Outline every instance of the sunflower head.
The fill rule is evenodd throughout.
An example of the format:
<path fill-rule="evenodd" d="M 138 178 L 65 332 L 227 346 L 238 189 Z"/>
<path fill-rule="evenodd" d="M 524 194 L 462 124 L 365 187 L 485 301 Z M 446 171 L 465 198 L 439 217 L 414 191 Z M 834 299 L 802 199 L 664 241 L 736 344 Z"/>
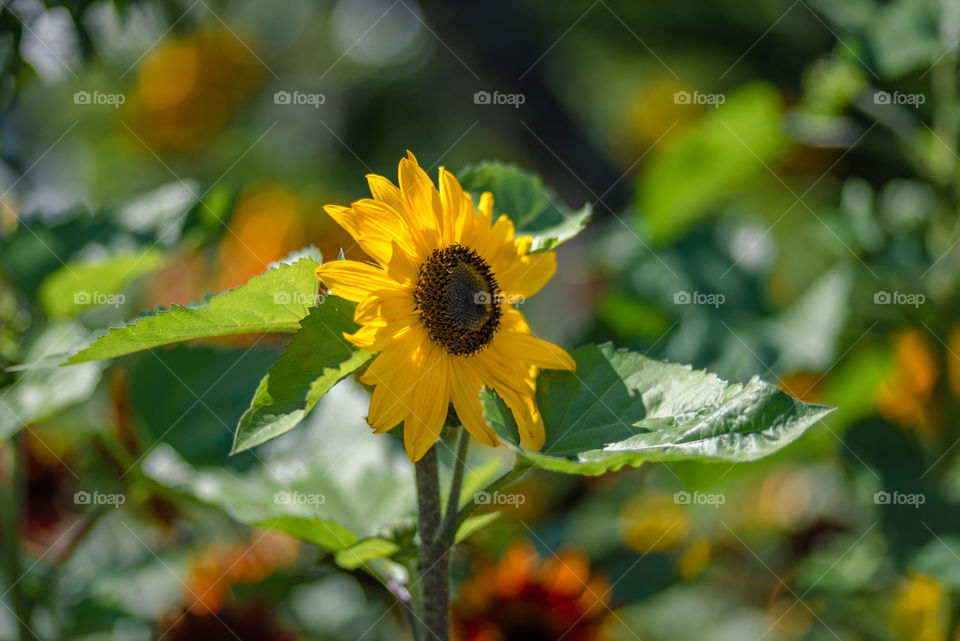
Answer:
<path fill-rule="evenodd" d="M 605 578 L 591 575 L 588 560 L 582 552 L 574 549 L 563 550 L 541 563 L 533 546 L 527 540 L 511 544 L 498 562 L 482 562 L 461 588 L 459 597 L 453 605 L 453 630 L 456 641 L 532 641 L 536 640 L 599 641 L 602 635 L 610 586 Z"/>
<path fill-rule="evenodd" d="M 494 219 L 492 194 L 484 192 L 476 205 L 452 174 L 440 168 L 438 188 L 410 154 L 400 161 L 397 185 L 378 175 L 367 176 L 372 197 L 359 200 L 347 207 L 331 205 L 325 209 L 352 237 L 375 263 L 342 260 L 325 263 L 317 269 L 317 276 L 332 293 L 358 303 L 354 317 L 361 329 L 344 337 L 360 348 L 380 352 L 360 380 L 374 387 L 367 420 L 377 432 L 387 432 L 403 421 L 405 446 L 411 461 L 419 460 L 438 439 L 450 402 L 460 421 L 473 437 L 491 446 L 498 445 L 497 435 L 484 419 L 479 394 L 484 387 L 495 390 L 511 410 L 518 424 L 521 446 L 537 451 L 544 443 L 543 424 L 534 399 L 536 376 L 539 368 L 574 370 L 574 361 L 559 347 L 533 336 L 522 314 L 511 304 L 534 294 L 551 278 L 557 266 L 553 252 L 531 252 L 532 237 L 515 235 L 514 225 L 505 214 Z"/>

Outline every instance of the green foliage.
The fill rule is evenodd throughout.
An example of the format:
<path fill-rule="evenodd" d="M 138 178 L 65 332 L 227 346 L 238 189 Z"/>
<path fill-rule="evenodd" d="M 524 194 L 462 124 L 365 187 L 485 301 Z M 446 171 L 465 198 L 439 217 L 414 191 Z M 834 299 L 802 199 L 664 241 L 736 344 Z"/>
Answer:
<path fill-rule="evenodd" d="M 343 338 L 343 333 L 356 331 L 357 325 L 352 321 L 355 304 L 333 296 L 328 296 L 321 305 L 311 310 L 284 353 L 262 380 L 248 410 L 243 415 L 237 428 L 233 453 L 243 451 L 283 434 L 297 425 L 313 408 L 319 399 L 338 381 L 356 370 L 374 355 L 364 350 L 359 350 Z"/>
<path fill-rule="evenodd" d="M 692 225 L 706 216 L 724 199 L 732 195 L 750 179 L 765 171 L 764 164 L 771 162 L 784 147 L 785 140 L 780 121 L 781 111 L 778 93 L 766 85 L 752 85 L 727 95 L 723 104 L 709 110 L 701 120 L 676 138 L 671 145 L 657 148 L 640 178 L 638 192 L 639 224 L 658 244 L 674 240 Z"/>
<path fill-rule="evenodd" d="M 583 347 L 572 353 L 577 363 L 577 372 L 546 371 L 538 380 L 537 399 L 546 430 L 546 446 L 538 453 L 520 450 L 516 424 L 502 400 L 485 391 L 486 414 L 501 437 L 527 462 L 548 470 L 577 474 L 596 475 L 628 465 L 636 466 L 646 461 L 698 460 L 740 462 L 756 460 L 786 446 L 833 409 L 804 403 L 755 377 L 746 385 L 730 384 L 705 371 L 697 371 L 684 366 L 656 361 L 634 352 L 618 351 L 608 345 Z"/>
<path fill-rule="evenodd" d="M 253 278 L 246 284 L 218 295 L 204 303 L 190 306 L 176 306 L 112 330 L 67 360 L 68 364 L 111 358 L 188 340 L 248 333 L 277 332 L 296 332 L 300 327 L 300 321 L 316 303 L 319 284 L 313 273 L 318 265 L 317 259 L 304 257 L 291 264 L 282 263 Z"/>
<path fill-rule="evenodd" d="M 519 235 L 529 235 L 533 237 L 532 251 L 549 250 L 577 235 L 584 227 L 591 215 L 591 209 L 588 204 L 578 210 L 572 210 L 559 201 L 554 193 L 544 185 L 540 177 L 512 166 L 495 163 L 484 163 L 464 169 L 459 177 L 462 187 L 473 195 L 475 204 L 483 191 L 490 191 L 494 196 L 494 215 L 506 214 L 512 219 Z"/>
<path fill-rule="evenodd" d="M 56 367 L 63 353 L 78 342 L 86 339 L 88 333 L 81 327 L 72 323 L 50 325 L 34 342 L 23 359 L 28 363 L 10 386 L 0 389 L 0 442 L 26 426 L 54 415 L 66 408 L 90 397 L 100 380 L 104 363 L 89 363 L 63 368 Z"/>

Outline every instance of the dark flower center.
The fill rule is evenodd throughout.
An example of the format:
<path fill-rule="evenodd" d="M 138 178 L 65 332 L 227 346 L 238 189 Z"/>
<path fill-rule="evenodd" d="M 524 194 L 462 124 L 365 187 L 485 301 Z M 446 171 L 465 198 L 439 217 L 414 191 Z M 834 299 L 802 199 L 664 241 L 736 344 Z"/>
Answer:
<path fill-rule="evenodd" d="M 454 244 L 441 249 L 436 249 L 420 267 L 414 298 L 420 317 L 432 340 L 440 344 L 450 353 L 456 355 L 473 354 L 487 346 L 499 328 L 502 314 L 499 288 L 488 264 L 476 251 L 460 244 Z"/>

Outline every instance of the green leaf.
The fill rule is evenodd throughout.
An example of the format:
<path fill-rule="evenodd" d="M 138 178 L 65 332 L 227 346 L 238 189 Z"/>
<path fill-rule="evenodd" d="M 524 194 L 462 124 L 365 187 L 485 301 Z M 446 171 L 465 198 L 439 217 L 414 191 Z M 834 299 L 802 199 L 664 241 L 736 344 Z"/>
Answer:
<path fill-rule="evenodd" d="M 124 302 L 120 292 L 133 281 L 160 268 L 165 262 L 163 252 L 148 250 L 143 252 L 125 253 L 95 261 L 73 262 L 60 268 L 44 280 L 38 294 L 39 301 L 48 315 L 56 319 L 71 317 L 88 308 L 106 304 L 120 305 Z"/>
<path fill-rule="evenodd" d="M 284 353 L 261 381 L 249 408 L 241 418 L 237 428 L 232 454 L 243 451 L 272 439 L 292 429 L 311 411 L 317 402 L 335 383 L 359 368 L 371 358 L 373 354 L 355 347 L 343 338 L 343 332 L 355 332 L 358 326 L 352 321 L 355 304 L 334 296 L 328 296 L 321 305 L 311 310 L 309 315 L 301 321 L 301 329 L 295 335 Z"/>
<path fill-rule="evenodd" d="M 475 204 L 483 191 L 490 191 L 494 196 L 494 215 L 507 214 L 514 223 L 518 235 L 529 235 L 533 237 L 532 251 L 548 250 L 576 236 L 584 227 L 591 214 L 591 207 L 587 204 L 579 210 L 572 210 L 562 203 L 551 190 L 545 187 L 540 177 L 517 168 L 496 163 L 484 163 L 479 165 L 468 167 L 461 172 L 459 180 L 463 188 L 473 194 Z"/>
<path fill-rule="evenodd" d="M 24 427 L 49 417 L 70 406 L 83 401 L 90 397 L 98 385 L 105 364 L 91 363 L 63 368 L 57 366 L 63 359 L 63 354 L 88 337 L 85 329 L 74 323 L 58 323 L 49 326 L 38 336 L 25 355 L 26 366 L 15 368 L 20 372 L 13 384 L 0 390 L 0 442 Z"/>
<path fill-rule="evenodd" d="M 71 364 L 116 357 L 164 345 L 195 339 L 249 333 L 276 332 L 295 332 L 300 329 L 300 321 L 316 303 L 319 282 L 313 274 L 319 263 L 313 258 L 302 258 L 291 264 L 282 263 L 253 278 L 246 284 L 218 295 L 203 303 L 186 306 L 174 306 L 169 310 L 161 311 L 118 328 L 114 328 L 68 360 L 65 364 Z"/>
<path fill-rule="evenodd" d="M 725 102 L 717 108 L 711 108 L 697 124 L 681 134 L 668 146 L 656 148 L 640 177 L 638 192 L 639 223 L 655 242 L 669 242 L 677 237 L 756 175 L 767 171 L 763 165 L 773 160 L 785 147 L 785 138 L 780 121 L 780 99 L 775 90 L 765 85 L 753 85 L 726 96 Z M 695 108 L 687 103 L 683 108 Z"/>
<path fill-rule="evenodd" d="M 744 462 L 767 456 L 792 442 L 834 408 L 803 403 L 755 376 L 747 385 L 727 383 L 712 374 L 685 366 L 656 361 L 634 352 L 614 350 L 610 345 L 581 347 L 572 354 L 577 363 L 577 372 L 547 371 L 538 379 L 537 400 L 545 424 L 546 442 L 540 453 L 520 450 L 516 424 L 502 400 L 490 392 L 483 393 L 487 416 L 502 439 L 517 451 L 519 456 L 533 465 L 558 472 L 596 475 L 628 465 L 637 466 L 646 461 L 694 460 Z"/>
<path fill-rule="evenodd" d="M 334 560 L 340 567 L 351 571 L 371 561 L 382 558 L 388 558 L 398 550 L 398 546 L 393 542 L 379 538 L 369 538 L 361 541 L 346 549 L 340 551 L 335 554 Z"/>

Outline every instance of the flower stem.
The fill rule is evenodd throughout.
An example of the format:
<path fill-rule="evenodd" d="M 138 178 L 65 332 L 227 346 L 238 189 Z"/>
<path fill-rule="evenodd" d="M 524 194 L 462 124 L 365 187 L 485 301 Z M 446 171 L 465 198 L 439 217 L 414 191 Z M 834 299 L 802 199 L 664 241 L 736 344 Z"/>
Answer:
<path fill-rule="evenodd" d="M 436 538 L 440 539 L 446 546 L 452 546 L 453 536 L 448 536 L 448 531 L 457 515 L 459 506 L 461 490 L 466 466 L 466 462 L 470 439 L 469 433 L 461 426 L 457 441 L 456 457 L 454 462 L 453 475 L 451 480 L 447 505 L 443 515 L 443 519 L 437 529 Z"/>
<path fill-rule="evenodd" d="M 419 564 L 421 595 L 421 620 L 424 632 L 422 636 L 426 641 L 449 641 L 449 569 L 448 546 L 438 537 L 441 518 L 441 509 L 436 448 L 435 444 L 415 465 L 418 499 L 418 528 L 421 542 Z"/>

